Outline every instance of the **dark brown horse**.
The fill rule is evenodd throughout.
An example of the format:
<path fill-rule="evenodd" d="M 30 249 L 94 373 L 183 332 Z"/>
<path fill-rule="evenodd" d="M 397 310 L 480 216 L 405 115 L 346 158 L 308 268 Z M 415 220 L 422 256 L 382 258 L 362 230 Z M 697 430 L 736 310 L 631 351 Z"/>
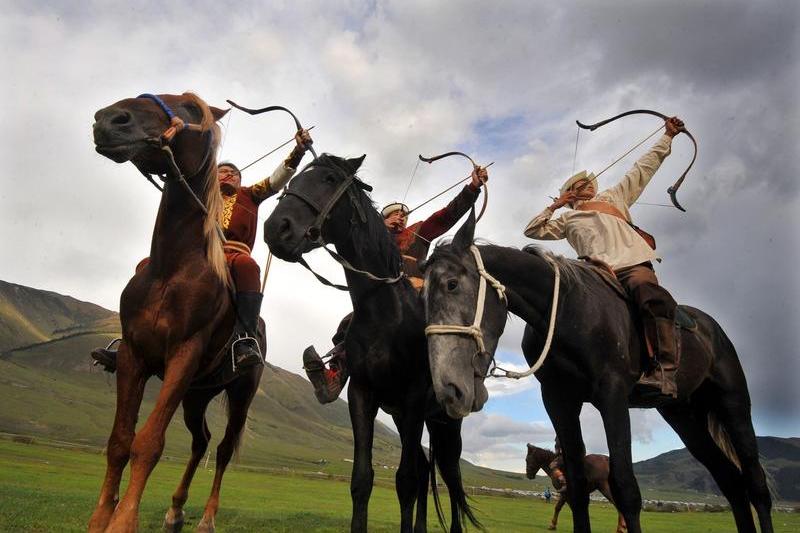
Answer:
<path fill-rule="evenodd" d="M 610 457 L 609 482 L 613 498 L 631 533 L 640 533 L 641 494 L 633 471 L 629 407 L 655 407 L 695 457 L 707 468 L 730 504 L 738 532 L 756 532 L 751 505 L 756 510 L 762 533 L 772 533 L 771 509 L 772 501 L 760 462 L 751 416 L 751 404 L 744 372 L 732 343 L 715 319 L 697 309 L 680 305 L 682 362 L 677 374 L 678 398 L 648 398 L 636 394 L 635 384 L 647 357 L 639 326 L 628 301 L 619 295 L 592 269 L 578 262 L 558 257 L 533 246 L 522 250 L 501 246 L 473 244 L 474 215 L 458 231 L 451 245 L 438 246 L 426 266 L 425 303 L 428 323 L 458 333 L 440 334 L 428 328 L 431 371 L 436 396 L 451 416 L 465 416 L 476 408 L 474 398 L 485 394 L 484 378 L 510 311 L 527 322 L 521 349 L 541 385 L 542 399 L 563 449 L 568 495 L 575 531 L 590 532 L 587 483 L 583 459 L 585 452 L 579 417 L 584 402 L 596 406 L 603 420 Z M 478 306 L 481 281 L 489 279 L 493 287 L 484 288 L 485 298 Z M 550 355 L 541 362 L 540 354 L 551 339 Z M 495 291 L 504 285 L 504 299 Z M 556 272 L 562 273 L 556 286 Z"/>
<path fill-rule="evenodd" d="M 540 469 L 544 471 L 559 494 L 559 498 L 555 505 L 554 514 L 547 529 L 556 530 L 559 513 L 567 501 L 565 494 L 566 488 L 566 480 L 563 473 L 563 458 L 552 451 L 527 444 L 528 451 L 526 458 L 526 474 L 529 479 L 534 479 Z M 608 456 L 597 454 L 589 454 L 584 457 L 584 469 L 587 479 L 587 488 L 589 495 L 598 489 L 610 503 L 614 504 L 609 483 L 609 460 Z M 619 512 L 616 533 L 622 533 L 626 531 L 624 517 Z"/>
<path fill-rule="evenodd" d="M 148 478 L 160 457 L 165 443 L 165 431 L 179 404 L 183 404 L 185 422 L 192 435 L 192 454 L 165 520 L 167 530 L 179 531 L 183 523 L 183 506 L 188 496 L 189 485 L 211 437 L 204 416 L 209 401 L 224 390 L 227 395 L 229 416 L 225 435 L 218 448 L 215 479 L 198 531 L 213 531 L 223 473 L 237 445 L 263 368 L 259 365 L 222 380 L 213 379 L 225 365 L 230 365 L 230 355 L 226 347 L 236 319 L 217 222 L 222 205 L 216 174 L 216 149 L 220 135 L 216 123 L 225 113 L 188 94 L 124 99 L 95 113 L 94 138 L 97 152 L 119 163 L 130 161 L 143 173 L 166 176 L 152 239 L 149 263 L 137 272 L 121 294 L 120 311 L 123 339 L 117 357 L 117 404 L 115 420 L 107 448 L 107 468 L 99 499 L 89 523 L 89 532 L 133 532 L 137 529 L 139 504 Z M 137 433 L 135 428 L 145 384 L 153 374 L 164 378 L 154 409 Z M 121 473 L 130 459 L 131 465 L 130 480 L 124 495 L 119 499 Z"/>

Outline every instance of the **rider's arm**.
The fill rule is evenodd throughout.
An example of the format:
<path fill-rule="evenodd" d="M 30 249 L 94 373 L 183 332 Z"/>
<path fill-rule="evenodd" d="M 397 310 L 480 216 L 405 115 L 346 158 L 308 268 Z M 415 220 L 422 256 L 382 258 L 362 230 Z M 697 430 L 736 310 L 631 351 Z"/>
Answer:
<path fill-rule="evenodd" d="M 670 154 L 672 137 L 665 133 L 653 147 L 636 162 L 619 183 L 602 192 L 598 196 L 610 195 L 627 206 L 631 206 L 639 197 L 666 157 Z"/>
<path fill-rule="evenodd" d="M 299 130 L 295 135 L 295 140 L 296 144 L 285 160 L 278 166 L 271 176 L 253 185 L 251 190 L 253 201 L 257 204 L 278 192 L 284 187 L 295 173 L 305 153 L 313 142 L 307 130 Z"/>
<path fill-rule="evenodd" d="M 253 201 L 258 204 L 281 190 L 296 172 L 296 167 L 287 166 L 287 160 L 281 163 L 270 176 L 254 184 L 251 189 Z"/>
<path fill-rule="evenodd" d="M 554 211 L 551 207 L 547 207 L 529 222 L 524 231 L 525 236 L 533 239 L 546 240 L 558 240 L 566 237 L 564 216 L 551 220 Z"/>
<path fill-rule="evenodd" d="M 430 241 L 442 235 L 454 226 L 457 221 L 473 206 L 480 193 L 480 188 L 471 183 L 463 188 L 459 194 L 444 208 L 438 211 L 433 214 L 420 224 L 417 234 L 426 240 Z"/>

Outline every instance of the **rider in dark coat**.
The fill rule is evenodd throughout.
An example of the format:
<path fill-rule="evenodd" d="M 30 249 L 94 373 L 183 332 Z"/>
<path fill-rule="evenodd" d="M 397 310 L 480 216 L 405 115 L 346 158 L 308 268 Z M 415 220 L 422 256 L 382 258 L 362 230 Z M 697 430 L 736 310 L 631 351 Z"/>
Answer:
<path fill-rule="evenodd" d="M 416 290 L 421 290 L 423 283 L 423 277 L 417 263 L 426 258 L 432 241 L 446 232 L 473 206 L 479 195 L 481 186 L 489 178 L 485 168 L 478 168 L 472 172 L 472 179 L 446 207 L 436 212 L 426 219 L 406 227 L 409 209 L 405 204 L 397 202 L 386 205 L 382 210 L 385 225 L 394 238 L 403 259 L 403 272 Z M 349 376 L 345 362 L 344 340 L 352 314 L 348 314 L 340 323 L 332 340 L 335 346 L 324 356 L 329 359 L 327 367 L 312 345 L 303 352 L 303 364 L 307 375 L 314 387 L 315 394 L 319 402 L 324 404 L 334 401 L 339 395 Z"/>

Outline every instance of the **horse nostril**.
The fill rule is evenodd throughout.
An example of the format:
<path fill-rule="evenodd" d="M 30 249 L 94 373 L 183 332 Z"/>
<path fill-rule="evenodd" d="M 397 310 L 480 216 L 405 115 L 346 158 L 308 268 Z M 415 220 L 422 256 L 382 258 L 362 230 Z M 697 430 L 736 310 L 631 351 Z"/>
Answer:
<path fill-rule="evenodd" d="M 319 240 L 320 236 L 320 232 L 321 233 L 319 228 L 315 226 L 309 228 L 307 232 L 308 237 L 311 241 L 315 241 Z"/>
<path fill-rule="evenodd" d="M 114 125 L 124 125 L 128 124 L 131 120 L 131 113 L 127 111 L 120 111 L 110 118 L 110 123 Z"/>

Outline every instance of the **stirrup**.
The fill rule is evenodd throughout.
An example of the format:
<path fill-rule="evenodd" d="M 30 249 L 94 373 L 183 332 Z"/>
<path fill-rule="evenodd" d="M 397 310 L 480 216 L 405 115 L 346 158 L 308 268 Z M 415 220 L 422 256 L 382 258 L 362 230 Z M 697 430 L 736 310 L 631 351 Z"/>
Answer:
<path fill-rule="evenodd" d="M 95 349 L 90 352 L 90 357 L 93 359 L 92 366 L 102 365 L 104 370 L 110 373 L 114 373 L 116 370 L 116 356 L 117 350 L 112 350 L 112 347 L 116 344 L 121 342 L 123 338 L 115 338 L 104 348 Z M 113 353 L 114 357 L 112 358 L 108 353 Z M 100 353 L 100 356 L 95 355 Z"/>
<path fill-rule="evenodd" d="M 258 356 L 258 358 L 262 365 L 266 364 L 265 359 L 261 354 L 260 345 L 257 338 L 253 337 L 246 333 L 241 335 L 231 343 L 231 359 L 232 369 L 235 373 L 237 369 L 236 358 L 236 346 L 239 342 L 248 341 L 252 340 L 255 344 L 256 349 Z"/>

